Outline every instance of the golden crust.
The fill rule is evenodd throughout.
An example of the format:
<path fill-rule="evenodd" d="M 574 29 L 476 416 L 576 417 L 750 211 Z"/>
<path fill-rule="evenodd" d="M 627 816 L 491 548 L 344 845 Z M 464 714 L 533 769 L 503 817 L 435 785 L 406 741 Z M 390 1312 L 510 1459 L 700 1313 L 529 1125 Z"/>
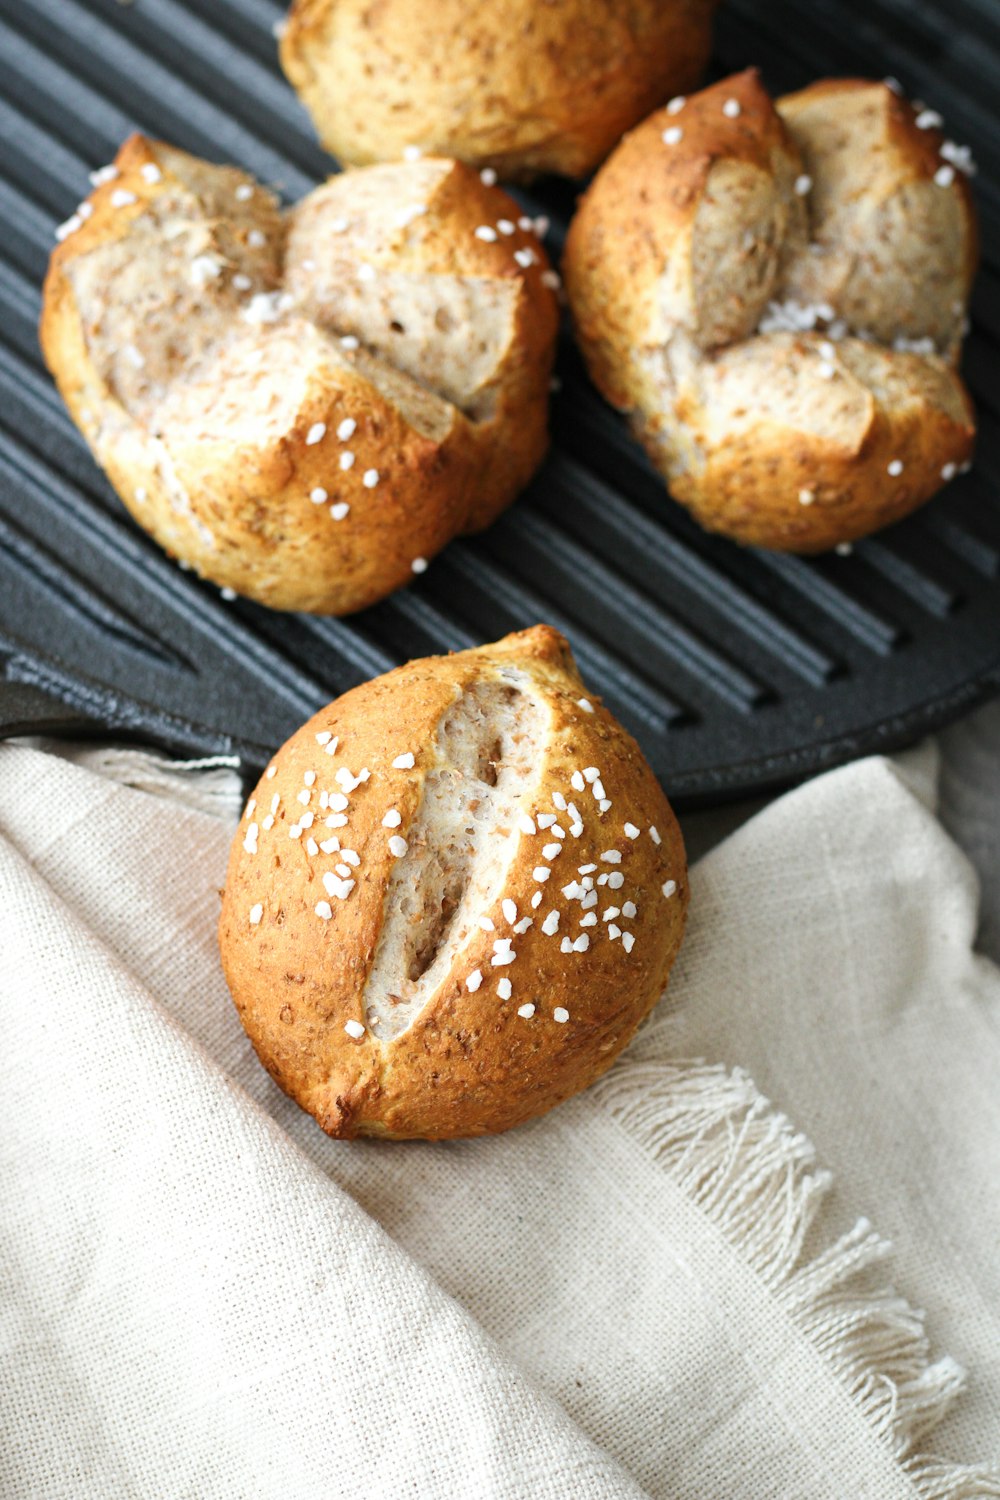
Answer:
<path fill-rule="evenodd" d="M 491 645 L 451 656 L 416 661 L 345 694 L 309 721 L 277 754 L 232 845 L 219 929 L 223 966 L 241 1019 L 267 1071 L 331 1134 L 441 1137 L 499 1132 L 542 1112 L 591 1083 L 612 1062 L 662 992 L 683 932 L 687 887 L 682 837 L 662 791 L 634 741 L 596 701 L 582 708 L 583 689 L 566 643 L 554 630 L 540 626 Z M 389 808 L 399 812 L 397 835 L 412 838 L 431 772 L 442 763 L 436 739 L 443 717 L 465 692 L 513 670 L 547 723 L 534 777 L 519 806 L 533 817 L 575 797 L 582 829 L 567 834 L 555 858 L 542 828 L 516 836 L 513 854 L 481 912 L 495 929 L 473 926 L 407 1028 L 380 1042 L 365 1003 L 387 914 L 386 892 L 396 861 L 383 820 Z M 338 767 L 371 773 L 353 792 L 339 840 L 357 854 L 356 885 L 325 919 L 315 913 L 324 875 L 337 859 L 288 834 L 309 775 L 316 772 L 308 806 L 317 808 Z M 597 766 L 610 806 L 602 813 L 592 789 L 573 791 L 572 776 Z M 586 879 L 597 882 L 596 923 L 564 888 Z M 512 932 L 517 962 L 496 966 L 491 961 L 498 939 Z M 590 934 L 588 950 L 563 952 L 563 938 Z M 611 904 L 625 909 L 617 936 L 604 915 Z M 527 932 L 511 927 L 511 900 L 520 917 L 533 916 Z M 542 929 L 550 909 L 561 913 L 558 933 Z M 327 757 L 319 735 L 337 736 L 336 756 Z M 415 756 L 413 769 L 392 766 L 407 751 Z M 478 968 L 484 982 L 473 992 L 466 980 Z M 344 1030 L 349 1021 L 366 1028 L 356 1040 Z M 498 995 L 499 980 L 511 983 L 510 999 Z M 601 860 L 608 850 L 621 852 L 620 864 Z M 527 1018 L 518 1011 L 530 1001 L 537 1009 Z M 259 820 L 273 806 L 273 828 Z"/>
<path fill-rule="evenodd" d="M 624 411 L 678 499 L 707 527 L 747 544 L 812 553 L 867 534 L 926 502 L 969 457 L 975 432 L 971 402 L 954 368 L 977 249 L 968 183 L 943 161 L 938 131 L 917 126 L 915 109 L 883 85 L 832 79 L 772 104 L 753 69 L 700 92 L 674 114 L 660 110 L 629 135 L 598 174 L 577 210 L 567 241 L 564 271 L 574 322 L 592 376 L 608 400 Z"/>
<path fill-rule="evenodd" d="M 165 548 L 217 583 L 277 608 L 341 614 L 365 607 L 411 579 L 414 560 L 432 558 L 455 534 L 484 527 L 517 496 L 545 452 L 549 376 L 557 328 L 557 305 L 538 238 L 516 226 L 517 204 L 460 163 L 427 161 L 336 178 L 282 217 L 272 196 L 235 169 L 217 168 L 136 135 L 117 155 L 115 176 L 93 190 L 84 222 L 54 250 L 45 284 L 40 334 L 43 352 L 67 405 L 129 511 Z M 497 306 L 484 356 L 483 409 L 471 410 L 426 385 L 421 369 L 398 368 L 390 348 L 376 347 L 382 282 L 403 276 L 419 323 L 440 288 L 462 288 L 469 308 L 479 295 Z M 311 222 L 317 254 L 331 237 L 341 239 L 354 276 L 363 257 L 371 268 L 374 301 L 355 309 L 361 337 L 355 336 L 342 284 L 319 307 L 308 273 Z M 326 195 L 350 211 L 351 194 L 383 197 L 384 219 L 331 236 L 319 210 Z M 453 336 L 452 362 L 460 366 L 474 331 L 470 316 Z M 425 197 L 413 220 L 400 219 L 394 194 Z M 514 229 L 488 242 L 474 232 L 500 220 Z M 413 342 L 433 351 L 433 326 Z M 335 434 L 345 419 L 355 425 L 348 442 Z M 388 171 L 387 184 L 363 180 Z M 297 253 L 293 278 L 285 260 Z"/>
<path fill-rule="evenodd" d="M 589 0 L 585 10 L 564 0 L 510 0 L 501 8 L 472 0 L 437 0 L 430 17 L 422 0 L 385 0 L 374 8 L 364 0 L 295 0 L 280 42 L 283 69 L 312 116 L 322 143 L 343 162 L 357 164 L 399 158 L 407 144 L 497 170 L 505 178 L 525 178 L 545 171 L 580 177 L 600 162 L 626 129 L 667 98 L 696 84 L 708 59 L 713 0 Z"/>

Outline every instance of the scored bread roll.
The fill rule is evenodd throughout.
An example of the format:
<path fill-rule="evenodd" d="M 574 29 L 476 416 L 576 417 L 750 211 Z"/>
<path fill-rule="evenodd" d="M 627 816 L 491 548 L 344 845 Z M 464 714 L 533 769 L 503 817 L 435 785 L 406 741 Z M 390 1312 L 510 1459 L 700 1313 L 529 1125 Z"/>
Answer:
<path fill-rule="evenodd" d="M 399 158 L 407 147 L 448 155 L 516 179 L 548 171 L 576 177 L 589 172 L 614 146 L 621 134 L 674 92 L 696 84 L 710 55 L 712 0 L 545 0 L 508 0 L 501 8 L 481 0 L 439 0 L 431 7 L 419 0 L 295 0 L 280 37 L 282 67 L 312 116 L 322 143 L 343 163 L 360 164 Z"/>
<path fill-rule="evenodd" d="M 281 749 L 253 792 L 232 847 L 219 927 L 222 963 L 241 1021 L 271 1077 L 333 1136 L 444 1137 L 500 1132 L 544 1111 L 591 1083 L 613 1060 L 661 994 L 681 939 L 688 896 L 683 843 L 669 803 L 635 742 L 600 704 L 586 696 L 566 641 L 541 625 L 486 647 L 413 662 L 347 693 L 309 720 Z"/>
<path fill-rule="evenodd" d="M 846 79 L 822 82 L 773 104 L 753 69 L 658 111 L 627 137 L 598 174 L 577 211 L 568 238 L 563 270 L 575 325 L 592 377 L 608 399 L 624 411 L 671 489 L 703 525 L 748 544 L 812 553 L 858 538 L 910 512 L 937 491 L 970 456 L 975 429 L 971 402 L 956 369 L 977 253 L 974 217 L 960 151 L 942 140 L 931 111 L 919 112 L 886 85 Z"/>
<path fill-rule="evenodd" d="M 282 214 L 274 196 L 238 169 L 213 165 L 134 135 L 100 179 L 53 254 L 43 294 L 42 350 L 71 413 L 128 509 L 162 546 L 216 583 L 276 608 L 339 614 L 363 608 L 403 584 L 455 535 L 488 525 L 525 485 L 545 452 L 549 380 L 558 322 L 554 277 L 534 230 L 509 197 L 458 162 L 431 158 L 339 175 Z"/>

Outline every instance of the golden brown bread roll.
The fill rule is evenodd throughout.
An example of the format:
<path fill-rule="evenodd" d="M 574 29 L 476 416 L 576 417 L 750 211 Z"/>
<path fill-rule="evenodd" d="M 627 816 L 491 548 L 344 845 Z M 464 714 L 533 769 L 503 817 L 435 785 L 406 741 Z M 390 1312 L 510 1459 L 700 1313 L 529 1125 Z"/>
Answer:
<path fill-rule="evenodd" d="M 608 400 L 624 411 L 677 499 L 705 526 L 748 544 L 812 553 L 872 532 L 923 504 L 969 458 L 975 430 L 971 401 L 955 368 L 977 254 L 973 211 L 965 176 L 945 159 L 931 112 L 920 114 L 886 85 L 852 80 L 822 82 L 772 104 L 755 71 L 745 72 L 657 112 L 627 137 L 595 178 L 571 224 L 564 264 L 568 297 L 590 373 Z"/>
<path fill-rule="evenodd" d="M 281 37 L 280 52 L 284 70 L 312 116 L 322 143 L 344 163 L 361 164 L 399 158 L 408 145 L 451 156 L 515 179 L 546 172 L 582 176 L 600 162 L 625 131 L 673 93 L 696 84 L 708 59 L 713 0 L 534 0 L 509 0 L 501 7 L 474 0 L 383 0 L 375 7 L 366 0 L 295 0 Z"/>
<path fill-rule="evenodd" d="M 455 535 L 486 526 L 522 489 L 545 452 L 548 390 L 558 319 L 553 275 L 534 231 L 510 198 L 455 161 L 426 159 L 336 176 L 283 215 L 272 195 L 239 170 L 212 165 L 136 135 L 125 144 L 53 254 L 44 290 L 41 337 L 45 357 L 75 420 L 131 513 L 163 546 L 217 583 L 277 608 L 340 614 L 362 608 L 403 584 Z"/>
<path fill-rule="evenodd" d="M 638 746 L 599 703 L 587 697 L 564 638 L 541 625 L 490 646 L 411 663 L 345 694 L 304 725 L 280 750 L 253 793 L 232 847 L 219 927 L 222 962 L 243 1026 L 273 1079 L 332 1135 L 444 1138 L 502 1131 L 544 1111 L 591 1083 L 613 1061 L 660 995 L 682 937 L 687 900 L 684 848 L 674 815 Z"/>

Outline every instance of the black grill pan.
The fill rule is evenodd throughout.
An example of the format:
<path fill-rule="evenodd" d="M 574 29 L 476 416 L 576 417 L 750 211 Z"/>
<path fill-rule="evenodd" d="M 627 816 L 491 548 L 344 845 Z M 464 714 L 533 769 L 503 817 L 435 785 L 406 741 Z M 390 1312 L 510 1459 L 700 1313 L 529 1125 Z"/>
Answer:
<path fill-rule="evenodd" d="M 1000 689 L 1000 136 L 994 113 L 1000 90 L 1000 21 L 995 0 L 867 0 L 731 0 L 718 17 L 715 76 L 757 63 L 775 92 L 833 73 L 890 74 L 945 115 L 950 135 L 974 147 L 985 252 L 964 365 L 978 406 L 981 432 L 976 466 L 916 516 L 841 555 L 808 560 L 743 550 L 704 533 L 664 496 L 660 482 L 615 415 L 594 392 L 568 339 L 561 350 L 552 455 L 528 493 L 488 534 L 452 544 L 410 588 L 348 621 L 274 614 L 245 601 L 231 602 L 172 563 L 132 523 L 89 456 L 41 365 L 36 333 L 40 286 L 55 228 L 87 190 L 87 171 L 105 162 L 134 127 L 216 160 L 239 162 L 294 200 L 332 169 L 277 65 L 272 30 L 283 10 L 271 0 L 0 0 L 0 656 L 8 686 L 9 722 L 27 722 L 53 699 L 62 727 L 98 726 L 187 753 L 237 752 L 254 768 L 313 710 L 335 694 L 414 655 L 458 649 L 544 619 L 568 633 L 588 683 L 631 728 L 674 797 L 690 804 L 774 787 L 865 752 L 899 747 Z M 550 214 L 557 254 L 576 192 L 569 184 L 545 183 L 521 197 L 529 211 Z"/>

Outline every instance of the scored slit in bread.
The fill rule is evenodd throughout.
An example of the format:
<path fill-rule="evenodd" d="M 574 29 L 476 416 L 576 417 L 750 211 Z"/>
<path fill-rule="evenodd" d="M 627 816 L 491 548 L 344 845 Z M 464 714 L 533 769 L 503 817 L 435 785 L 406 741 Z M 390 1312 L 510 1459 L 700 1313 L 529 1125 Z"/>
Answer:
<path fill-rule="evenodd" d="M 529 677 L 513 668 L 504 668 L 495 682 L 478 682 L 465 689 L 440 721 L 416 814 L 406 835 L 407 851 L 395 865 L 385 895 L 386 916 L 364 994 L 365 1013 L 381 1040 L 393 1039 L 409 1026 L 451 967 L 483 916 L 502 895 L 520 836 L 519 816 L 532 800 L 548 713 L 543 702 L 532 693 Z"/>

